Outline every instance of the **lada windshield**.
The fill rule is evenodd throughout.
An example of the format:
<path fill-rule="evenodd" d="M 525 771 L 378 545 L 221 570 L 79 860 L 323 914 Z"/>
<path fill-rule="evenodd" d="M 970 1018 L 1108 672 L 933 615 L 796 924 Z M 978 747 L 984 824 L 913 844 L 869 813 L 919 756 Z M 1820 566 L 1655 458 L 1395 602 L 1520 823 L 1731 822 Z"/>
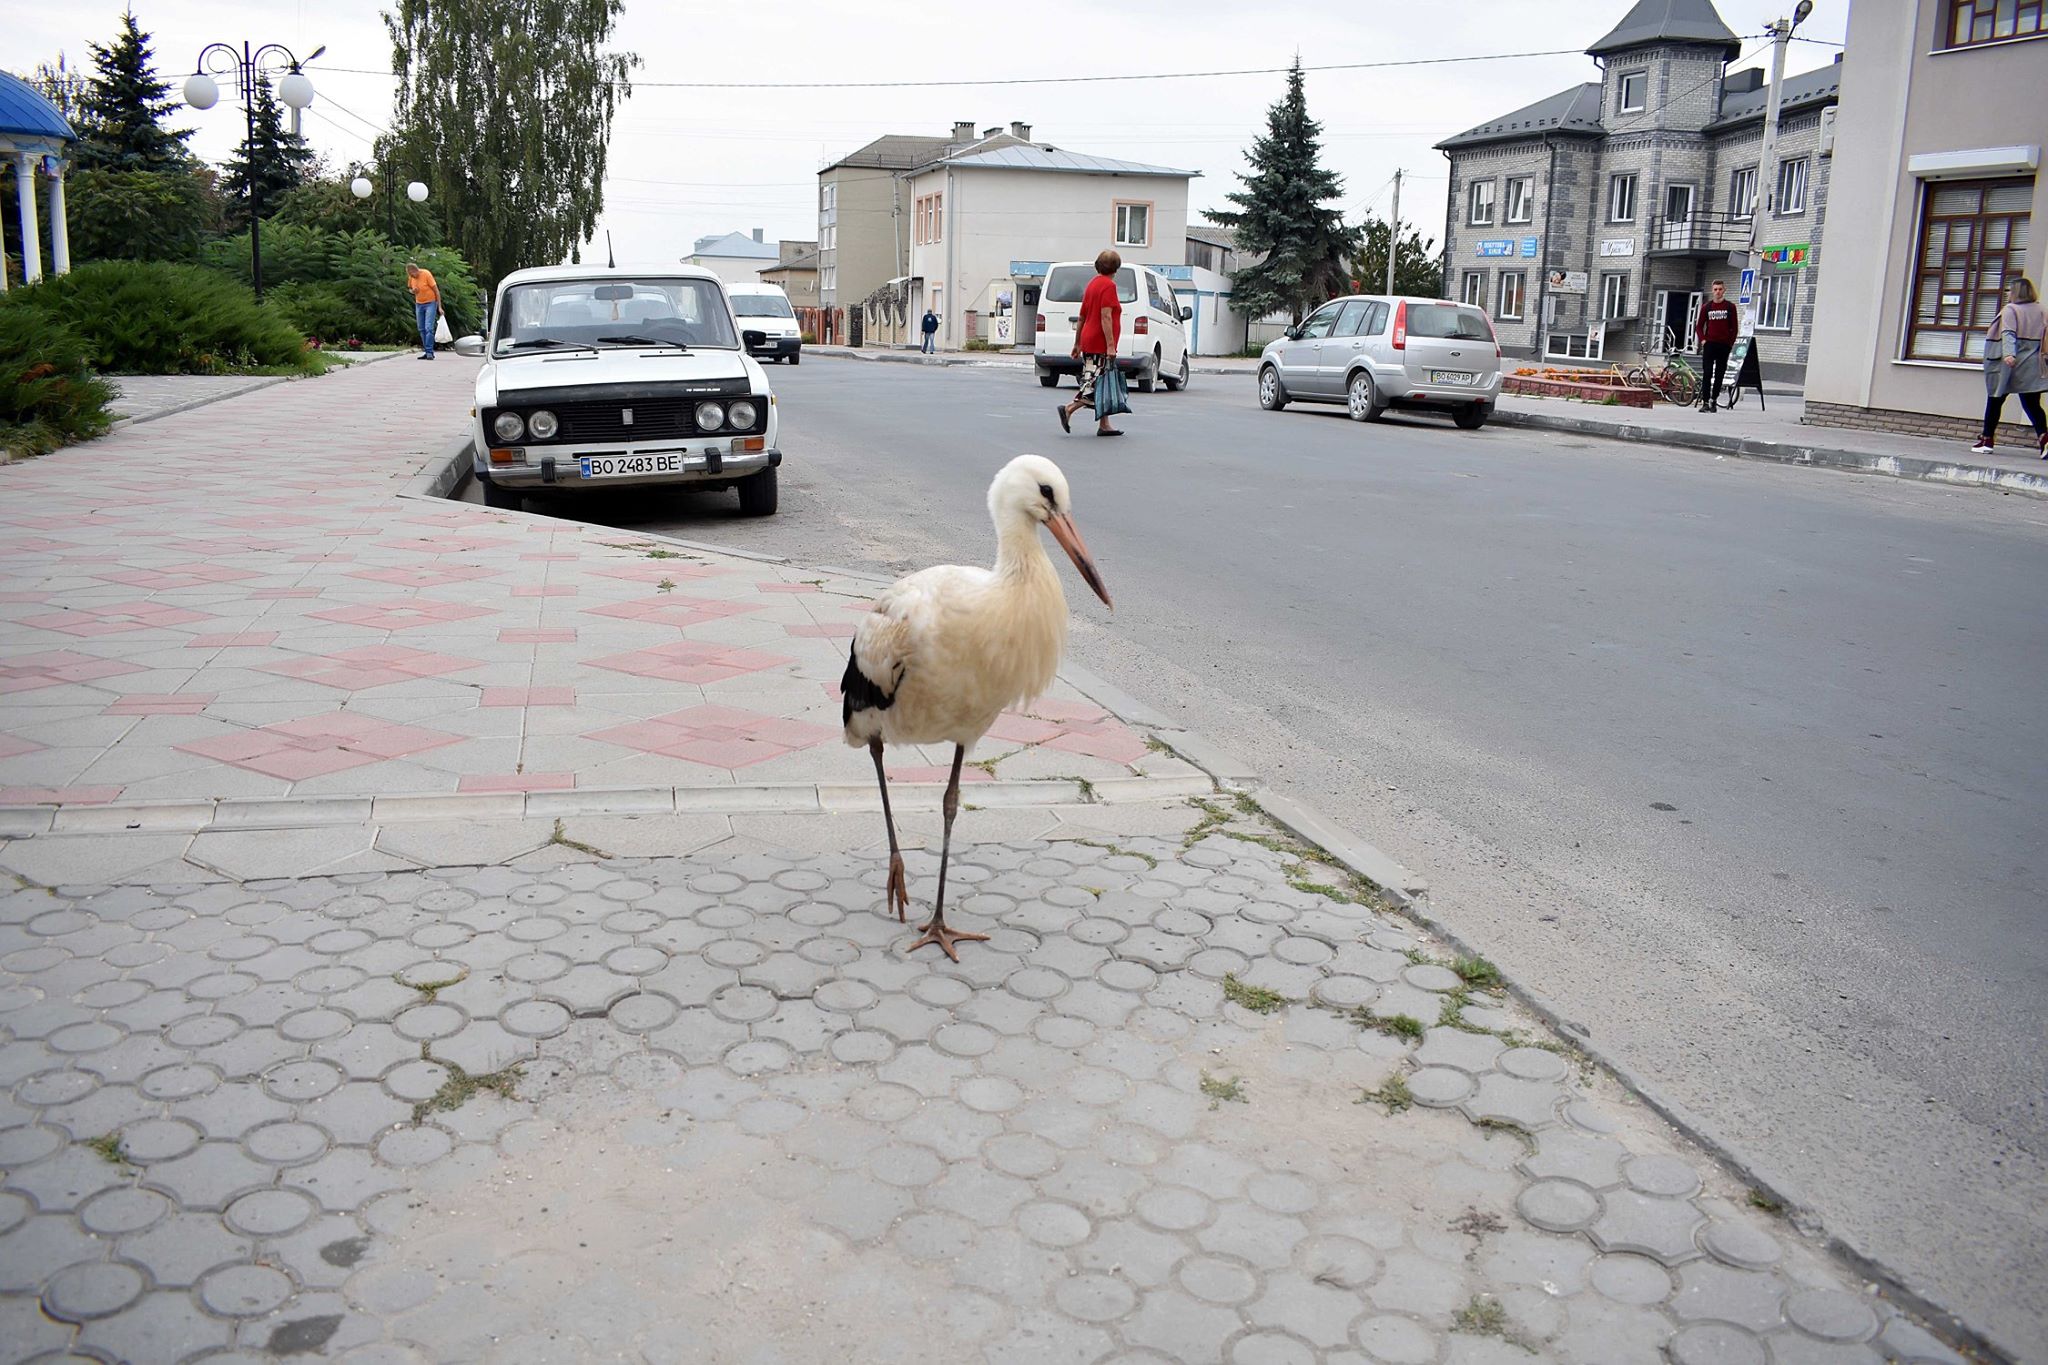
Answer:
<path fill-rule="evenodd" d="M 508 287 L 501 302 L 493 346 L 497 354 L 576 347 L 604 349 L 650 345 L 735 349 L 738 344 L 721 289 L 715 281 L 690 278 L 627 278 L 611 276 L 588 280 L 545 280 Z"/>

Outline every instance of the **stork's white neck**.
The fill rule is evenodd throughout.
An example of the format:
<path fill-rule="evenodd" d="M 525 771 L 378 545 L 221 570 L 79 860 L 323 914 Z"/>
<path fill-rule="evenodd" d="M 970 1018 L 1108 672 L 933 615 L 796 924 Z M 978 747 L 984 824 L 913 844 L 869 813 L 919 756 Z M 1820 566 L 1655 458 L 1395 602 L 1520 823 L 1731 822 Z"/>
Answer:
<path fill-rule="evenodd" d="M 1039 524 L 1035 518 L 1019 512 L 997 522 L 998 542 L 995 571 L 1000 576 L 1013 577 L 1032 576 L 1052 568 L 1039 534 Z"/>

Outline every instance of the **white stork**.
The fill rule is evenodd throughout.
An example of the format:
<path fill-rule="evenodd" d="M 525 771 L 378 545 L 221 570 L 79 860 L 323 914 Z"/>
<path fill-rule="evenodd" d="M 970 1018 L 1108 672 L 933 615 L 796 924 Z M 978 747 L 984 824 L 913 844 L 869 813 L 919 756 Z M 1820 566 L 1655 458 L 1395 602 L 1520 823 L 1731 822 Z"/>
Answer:
<path fill-rule="evenodd" d="M 1067 609 L 1058 574 L 1036 532 L 1044 524 L 1106 606 L 1112 602 L 1072 519 L 1068 482 L 1055 464 L 1039 456 L 1022 455 L 1007 464 L 991 483 L 986 501 L 998 536 L 994 569 L 943 564 L 908 575 L 881 592 L 856 631 L 842 686 L 845 741 L 850 747 L 868 746 L 875 764 L 891 851 L 887 896 L 902 921 L 909 903 L 907 880 L 890 809 L 884 758 L 884 743 L 952 743 L 956 748 L 943 804 L 944 830 L 938 888 L 932 917 L 910 950 L 934 943 L 957 962 L 956 942 L 988 937 L 949 930 L 943 918 L 946 871 L 964 756 L 1008 706 L 1043 695 L 1056 676 L 1066 637 Z"/>

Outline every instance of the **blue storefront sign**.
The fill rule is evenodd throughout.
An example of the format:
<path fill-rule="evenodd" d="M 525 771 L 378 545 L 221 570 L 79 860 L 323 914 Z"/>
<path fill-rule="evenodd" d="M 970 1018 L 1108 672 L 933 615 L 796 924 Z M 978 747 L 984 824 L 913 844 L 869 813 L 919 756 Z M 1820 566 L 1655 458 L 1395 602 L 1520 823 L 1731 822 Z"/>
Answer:
<path fill-rule="evenodd" d="M 1520 256 L 1529 259 L 1535 259 L 1538 253 L 1539 238 L 1532 236 L 1521 238 L 1520 245 Z"/>
<path fill-rule="evenodd" d="M 1480 257 L 1508 257 L 1514 255 L 1515 243 L 1512 239 L 1483 239 L 1475 242 L 1476 254 Z"/>

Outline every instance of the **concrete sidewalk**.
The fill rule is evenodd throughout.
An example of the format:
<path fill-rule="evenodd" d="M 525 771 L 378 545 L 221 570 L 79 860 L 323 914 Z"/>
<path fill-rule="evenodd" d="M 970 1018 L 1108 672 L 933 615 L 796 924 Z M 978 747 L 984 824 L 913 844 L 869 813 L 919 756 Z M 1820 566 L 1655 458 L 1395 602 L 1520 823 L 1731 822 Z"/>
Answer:
<path fill-rule="evenodd" d="M 1314 817 L 1251 799 L 1250 775 L 1104 689 L 1074 686 L 1006 722 L 956 831 L 954 921 L 991 934 L 948 963 L 881 911 L 887 849 L 859 755 L 838 746 L 830 687 L 864 581 L 432 499 L 451 431 L 417 429 L 415 414 L 466 408 L 467 365 L 384 365 L 243 396 L 0 472 L 0 751 L 17 787 L 0 825 L 0 1328 L 8 1359 L 172 1360 L 312 1356 L 358 1361 L 1328 1361 L 1705 1365 L 1959 1358 L 1512 1000 L 1485 962 L 1456 958 L 1343 857 L 1296 837 Z M 933 755 L 907 755 L 902 819 L 919 910 L 934 892 Z"/>

